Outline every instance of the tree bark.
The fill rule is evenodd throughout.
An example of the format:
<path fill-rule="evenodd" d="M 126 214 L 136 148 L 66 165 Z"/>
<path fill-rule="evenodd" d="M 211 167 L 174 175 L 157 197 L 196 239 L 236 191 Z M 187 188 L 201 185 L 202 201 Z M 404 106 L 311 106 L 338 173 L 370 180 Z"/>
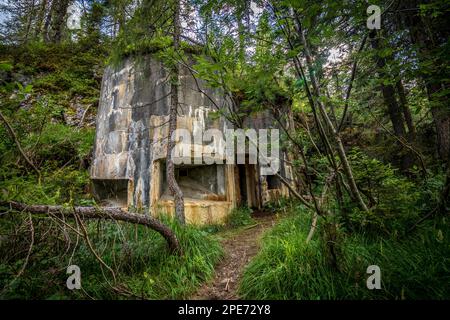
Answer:
<path fill-rule="evenodd" d="M 407 126 L 408 128 L 408 140 L 411 142 L 415 140 L 415 128 L 411 114 L 408 104 L 404 87 L 401 80 L 396 81 L 396 87 L 400 102 L 400 105 L 402 109 L 404 118 Z"/>
<path fill-rule="evenodd" d="M 100 219 L 120 221 L 147 226 L 148 227 L 157 232 L 167 241 L 169 248 L 172 253 L 182 254 L 182 250 L 178 240 L 173 231 L 158 220 L 149 216 L 125 212 L 119 208 L 106 208 L 84 207 L 76 207 L 69 209 L 59 206 L 35 205 L 31 205 L 15 202 L 0 202 L 0 206 L 5 207 L 9 207 L 18 212 L 26 212 L 38 215 L 53 215 L 58 217 L 71 218 L 75 219 L 77 215 L 82 219 Z"/>
<path fill-rule="evenodd" d="M 427 19 L 421 16 L 419 6 L 424 1 L 412 0 L 402 2 L 401 13 L 402 18 L 409 31 L 412 44 L 417 47 L 417 55 L 420 62 L 425 63 L 434 56 L 433 66 L 437 66 L 432 70 L 424 70 L 420 67 L 421 76 L 425 84 L 431 107 L 430 107 L 437 134 L 437 150 L 441 159 L 445 162 L 449 160 L 450 148 L 450 109 L 448 103 L 450 93 L 438 94 L 441 92 L 448 92 L 450 88 L 446 82 L 449 77 L 449 74 L 446 67 L 448 63 L 445 59 L 446 55 L 436 55 L 434 51 L 443 49 L 447 41 L 450 32 L 447 26 L 448 22 L 445 14 Z M 437 69 L 439 69 L 439 73 L 436 73 Z"/>
<path fill-rule="evenodd" d="M 40 34 L 41 36 L 43 26 L 45 22 L 44 23 L 45 18 L 45 14 L 47 9 L 48 0 L 42 0 L 41 7 L 39 11 L 39 12 L 36 25 L 35 34 L 35 38 L 39 38 Z"/>
<path fill-rule="evenodd" d="M 384 80 L 386 79 L 387 75 L 385 70 L 386 64 L 386 59 L 382 57 L 377 54 L 376 61 L 379 77 L 381 81 L 380 86 L 384 101 L 387 107 L 389 116 L 393 126 L 394 133 L 399 137 L 405 137 L 406 134 L 402 112 L 397 102 L 395 95 L 395 90 L 392 84 L 384 84 Z M 372 48 L 377 51 L 381 49 L 380 42 L 376 31 L 372 31 L 369 36 L 371 41 Z"/>
<path fill-rule="evenodd" d="M 53 8 L 54 10 L 52 23 L 51 24 L 52 36 L 51 38 L 52 42 L 57 43 L 61 42 L 62 36 L 62 32 L 64 28 L 64 23 L 67 12 L 68 9 L 71 2 L 71 0 L 54 0 L 55 2 Z"/>
<path fill-rule="evenodd" d="M 46 15 L 44 24 L 42 30 L 42 34 L 43 38 L 46 43 L 49 43 L 51 39 L 50 40 L 49 30 L 53 15 L 53 12 L 56 0 L 50 0 L 50 8 L 47 15 Z"/>
<path fill-rule="evenodd" d="M 166 173 L 169 190 L 174 198 L 175 214 L 178 221 L 183 225 L 185 224 L 184 200 L 183 193 L 176 180 L 175 175 L 175 166 L 173 160 L 173 152 L 175 145 L 175 137 L 172 137 L 177 128 L 177 113 L 179 101 L 178 91 L 179 73 L 179 67 L 177 62 L 175 62 L 172 72 L 171 95 L 171 101 L 169 117 L 169 132 L 168 136 L 167 159 Z M 175 51 L 179 51 L 180 35 L 180 5 L 179 0 L 175 1 L 174 19 L 173 23 L 174 29 L 174 34 L 173 38 Z"/>

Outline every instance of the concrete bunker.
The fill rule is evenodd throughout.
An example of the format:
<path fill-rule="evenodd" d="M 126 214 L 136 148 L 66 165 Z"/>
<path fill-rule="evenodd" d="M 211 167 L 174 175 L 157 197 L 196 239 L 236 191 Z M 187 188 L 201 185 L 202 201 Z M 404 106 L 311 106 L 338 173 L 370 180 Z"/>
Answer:
<path fill-rule="evenodd" d="M 170 85 L 167 72 L 162 63 L 149 55 L 136 61 L 132 58 L 125 59 L 119 66 L 106 68 L 103 79 L 98 113 L 94 155 L 91 170 L 94 192 L 102 205 L 139 209 L 150 212 L 154 216 L 161 214 L 174 215 L 174 203 L 167 187 L 165 165 L 167 152 L 168 118 L 170 106 Z M 201 161 L 200 164 L 176 166 L 176 178 L 183 192 L 185 200 L 185 211 L 187 222 L 197 224 L 222 224 L 231 210 L 239 205 L 258 209 L 266 203 L 280 197 L 289 195 L 288 189 L 271 178 L 260 174 L 260 167 L 256 164 L 207 164 Z M 218 90 L 210 88 L 199 79 L 194 79 L 187 67 L 181 67 L 180 72 L 179 98 L 180 102 L 177 129 L 185 129 L 193 135 L 200 134 L 209 129 L 216 129 L 223 132 L 227 129 L 232 129 L 232 125 L 223 117 L 210 117 L 217 107 L 227 105 L 227 100 Z M 270 128 L 270 116 L 266 115 L 249 117 L 246 126 L 250 128 Z M 292 170 L 283 164 L 282 171 L 287 180 L 292 180 Z M 192 145 L 193 149 L 200 148 L 202 156 L 210 153 L 207 146 Z"/>

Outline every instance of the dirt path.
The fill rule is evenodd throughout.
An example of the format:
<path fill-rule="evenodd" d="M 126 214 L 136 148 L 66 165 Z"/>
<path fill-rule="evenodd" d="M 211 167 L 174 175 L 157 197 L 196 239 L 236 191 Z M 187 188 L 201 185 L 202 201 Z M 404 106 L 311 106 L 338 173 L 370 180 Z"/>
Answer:
<path fill-rule="evenodd" d="M 261 214 L 255 217 L 257 225 L 244 228 L 239 230 L 224 234 L 224 240 L 221 242 L 225 253 L 225 255 L 221 262 L 217 265 L 214 279 L 210 282 L 205 284 L 193 295 L 192 299 L 197 300 L 231 300 L 240 299 L 237 295 L 237 291 L 240 279 L 244 268 L 249 262 L 258 252 L 260 239 L 263 233 L 274 225 L 276 220 L 274 215 Z"/>

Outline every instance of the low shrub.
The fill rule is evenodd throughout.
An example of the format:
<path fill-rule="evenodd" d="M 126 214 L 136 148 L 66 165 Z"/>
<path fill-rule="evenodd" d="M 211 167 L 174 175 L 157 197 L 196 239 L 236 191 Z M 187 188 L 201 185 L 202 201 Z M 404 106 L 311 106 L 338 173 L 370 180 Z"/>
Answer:
<path fill-rule="evenodd" d="M 227 217 L 226 221 L 226 225 L 230 227 L 236 227 L 247 226 L 255 223 L 255 221 L 251 216 L 252 210 L 246 207 L 239 207 L 241 208 L 236 208 L 232 210 L 230 214 Z"/>

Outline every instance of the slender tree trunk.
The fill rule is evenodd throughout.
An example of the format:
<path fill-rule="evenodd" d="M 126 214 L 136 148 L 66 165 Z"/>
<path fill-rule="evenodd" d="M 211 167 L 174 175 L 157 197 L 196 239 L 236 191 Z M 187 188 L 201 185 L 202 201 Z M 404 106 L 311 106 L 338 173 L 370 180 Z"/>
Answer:
<path fill-rule="evenodd" d="M 377 53 L 376 61 L 377 69 L 381 82 L 380 87 L 383 97 L 393 128 L 394 134 L 400 139 L 409 140 L 406 133 L 404 114 L 407 107 L 406 102 L 406 97 L 404 100 L 405 106 L 401 107 L 398 102 L 396 96 L 396 88 L 391 84 L 385 84 L 384 80 L 389 77 L 385 70 L 387 63 L 385 58 L 380 56 Z M 397 142 L 398 154 L 401 154 L 398 158 L 402 170 L 407 171 L 413 164 L 413 155 L 409 152 L 403 152 L 403 144 Z M 381 49 L 380 40 L 376 30 L 373 30 L 369 35 L 372 48 L 377 51 Z"/>
<path fill-rule="evenodd" d="M 52 36 L 51 38 L 52 42 L 57 43 L 61 42 L 62 37 L 62 33 L 64 29 L 65 21 L 65 19 L 71 0 L 54 0 L 56 5 L 54 7 L 55 9 L 53 15 L 53 19 L 51 24 Z"/>
<path fill-rule="evenodd" d="M 125 26 L 126 22 L 126 7 L 124 3 L 120 3 L 122 4 L 119 7 L 120 13 L 119 11 L 118 24 L 118 29 L 119 33 Z"/>
<path fill-rule="evenodd" d="M 384 80 L 387 76 L 385 69 L 386 65 L 386 59 L 377 55 L 376 60 L 377 68 L 379 76 L 381 82 L 380 86 L 382 93 L 384 101 L 387 107 L 389 116 L 392 123 L 394 132 L 396 136 L 404 138 L 406 134 L 402 112 L 400 107 L 397 102 L 395 94 L 395 88 L 390 84 L 384 84 Z M 372 31 L 370 34 L 370 41 L 373 49 L 377 51 L 381 49 L 380 42 L 376 31 Z"/>
<path fill-rule="evenodd" d="M 448 110 L 449 106 L 442 105 L 439 107 L 435 107 L 431 108 L 432 115 L 435 123 L 437 135 L 437 140 L 438 152 L 442 160 L 449 161 L 450 141 L 450 110 Z"/>
<path fill-rule="evenodd" d="M 408 104 L 404 87 L 401 80 L 396 81 L 396 88 L 399 96 L 400 104 L 406 124 L 408 128 L 408 137 L 410 142 L 414 141 L 415 139 L 415 128 L 411 114 Z"/>
<path fill-rule="evenodd" d="M 299 37 L 300 37 L 302 43 L 307 64 L 310 74 L 311 81 L 319 108 L 321 114 L 336 144 L 338 155 L 344 170 L 350 189 L 352 196 L 356 201 L 361 210 L 368 212 L 368 209 L 357 187 L 350 164 L 349 164 L 343 144 L 339 133 L 327 113 L 323 102 L 319 99 L 321 96 L 320 88 L 313 71 L 313 64 L 312 59 L 306 39 L 302 28 L 301 27 L 299 19 L 297 19 Z"/>
<path fill-rule="evenodd" d="M 57 0 L 51 0 L 50 4 L 50 8 L 45 18 L 45 21 L 42 32 L 43 38 L 46 43 L 49 43 L 51 40 L 49 32 L 49 30 L 53 16 L 53 14 Z"/>
<path fill-rule="evenodd" d="M 31 31 L 32 24 L 35 17 L 35 12 L 36 2 L 37 1 L 33 0 L 32 3 L 30 10 L 28 13 L 28 18 L 25 35 L 24 39 L 24 43 L 27 43 L 29 39 Z"/>
<path fill-rule="evenodd" d="M 349 115 L 348 112 L 349 102 L 353 86 L 353 83 L 355 79 L 358 65 L 358 60 L 356 57 L 353 63 L 350 80 L 346 91 L 345 98 L 345 104 L 343 114 L 341 120 L 337 129 L 338 132 L 342 130 L 344 126 L 348 123 L 350 124 L 352 119 L 351 112 Z M 367 34 L 366 36 L 364 36 L 359 47 L 358 52 L 359 54 L 364 49 L 366 42 L 367 38 Z M 336 84 L 339 91 L 340 93 L 341 91 L 340 86 L 338 83 L 338 77 L 336 73 Z M 349 121 L 346 121 L 348 117 Z"/>
<path fill-rule="evenodd" d="M 45 22 L 45 16 L 47 8 L 48 0 L 42 0 L 41 7 L 39 11 L 35 32 L 35 38 L 37 38 L 41 35 L 43 26 Z"/>
<path fill-rule="evenodd" d="M 178 89 L 179 75 L 179 70 L 178 63 L 176 63 L 172 71 L 171 97 L 171 101 L 169 117 L 169 130 L 167 154 L 167 161 L 166 172 L 169 190 L 174 198 L 175 210 L 175 214 L 177 219 L 181 224 L 185 224 L 184 200 L 183 193 L 176 180 L 175 175 L 175 166 L 173 160 L 173 150 L 175 146 L 175 141 L 173 135 L 177 128 L 177 113 L 179 101 Z M 178 0 L 176 0 L 174 16 L 174 49 L 179 51 L 180 35 L 180 4 Z"/>

